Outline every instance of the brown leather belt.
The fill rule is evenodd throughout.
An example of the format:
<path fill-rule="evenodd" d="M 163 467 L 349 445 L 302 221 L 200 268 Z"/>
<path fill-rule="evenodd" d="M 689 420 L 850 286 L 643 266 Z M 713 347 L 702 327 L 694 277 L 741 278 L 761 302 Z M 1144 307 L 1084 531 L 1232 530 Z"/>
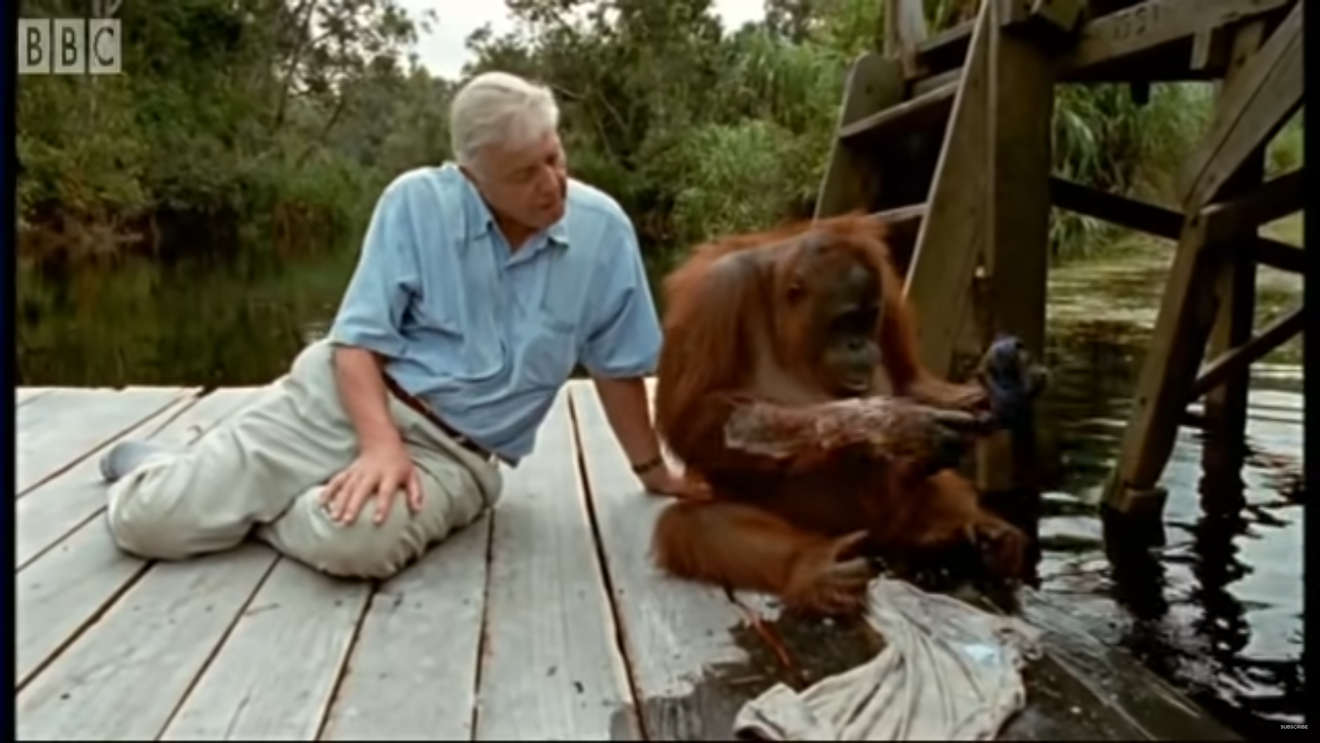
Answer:
<path fill-rule="evenodd" d="M 387 374 L 382 374 L 387 389 L 400 401 L 421 415 L 436 426 L 458 444 L 485 461 L 490 461 L 495 458 L 493 454 L 485 449 L 465 435 L 451 427 L 437 416 L 426 403 L 407 392 Z"/>

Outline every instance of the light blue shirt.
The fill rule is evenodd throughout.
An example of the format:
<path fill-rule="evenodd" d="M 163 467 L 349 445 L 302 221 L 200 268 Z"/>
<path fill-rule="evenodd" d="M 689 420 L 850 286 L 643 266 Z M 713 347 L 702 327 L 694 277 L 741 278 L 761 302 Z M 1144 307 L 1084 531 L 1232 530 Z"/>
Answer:
<path fill-rule="evenodd" d="M 565 217 L 533 237 L 514 254 L 476 190 L 454 164 L 410 170 L 393 181 L 378 200 L 358 263 L 330 333 L 331 342 L 370 349 L 388 359 L 385 370 L 404 390 L 426 401 L 447 424 L 512 464 L 531 452 L 538 429 L 556 395 L 579 361 L 594 376 L 617 378 L 645 376 L 655 371 L 662 335 L 632 222 L 613 198 L 587 185 L 569 180 Z"/>

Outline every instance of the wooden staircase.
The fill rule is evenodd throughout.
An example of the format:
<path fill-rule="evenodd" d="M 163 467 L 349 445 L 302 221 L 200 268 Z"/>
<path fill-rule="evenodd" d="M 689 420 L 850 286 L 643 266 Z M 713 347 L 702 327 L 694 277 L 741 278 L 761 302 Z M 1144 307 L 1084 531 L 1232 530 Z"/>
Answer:
<path fill-rule="evenodd" d="M 1160 491 L 1155 487 L 1189 403 L 1202 396 L 1227 440 L 1244 438 L 1246 366 L 1301 329 L 1301 309 L 1252 339 L 1249 309 L 1256 262 L 1296 271 L 1303 270 L 1302 250 L 1258 236 L 1257 226 L 1301 208 L 1300 171 L 1260 186 L 1262 149 L 1301 105 L 1301 1 L 1292 0 L 983 0 L 975 20 L 932 36 L 926 33 L 920 0 L 887 0 L 886 51 L 860 55 L 848 74 L 834 143 L 817 202 L 817 218 L 861 209 L 889 223 L 895 256 L 920 322 L 920 351 L 927 366 L 938 373 L 954 374 L 958 360 L 977 353 L 998 331 L 1018 335 L 1035 354 L 1043 354 L 1050 209 L 1057 206 L 1180 242 L 1108 503 L 1123 512 Z M 1180 212 L 1053 178 L 1049 143 L 1056 82 L 1125 82 L 1139 100 L 1149 95 L 1151 83 L 1181 80 L 1223 80 L 1214 124 L 1189 167 Z M 1013 472 L 1006 440 L 996 440 L 982 450 L 977 474 L 984 491 L 1032 489 L 1031 473 Z M 1216 359 L 1197 374 L 1209 343 Z"/>

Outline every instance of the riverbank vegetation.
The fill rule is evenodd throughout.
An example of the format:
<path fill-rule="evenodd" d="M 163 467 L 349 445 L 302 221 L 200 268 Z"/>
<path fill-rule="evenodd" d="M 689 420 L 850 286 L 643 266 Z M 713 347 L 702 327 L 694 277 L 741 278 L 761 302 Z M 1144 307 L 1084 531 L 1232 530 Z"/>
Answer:
<path fill-rule="evenodd" d="M 380 186 L 405 168 L 442 161 L 449 155 L 445 117 L 448 97 L 458 81 L 435 76 L 409 59 L 420 25 L 436 19 L 411 16 L 392 0 L 180 0 L 162 6 L 126 2 L 119 10 L 128 33 L 122 77 L 23 77 L 19 97 L 19 207 L 25 255 L 70 251 L 93 254 L 140 242 L 169 252 L 259 242 L 281 250 L 307 250 L 359 226 Z M 502 37 L 480 30 L 468 42 L 476 58 L 469 71 L 501 67 L 553 84 L 565 110 L 565 138 L 576 174 L 616 195 L 634 217 L 652 258 L 717 232 L 754 227 L 810 210 L 830 142 L 848 61 L 860 52 L 878 46 L 884 21 L 880 0 L 768 0 L 765 21 L 724 29 L 708 0 L 507 0 L 518 29 Z M 1208 86 L 1160 86 L 1144 107 L 1122 85 L 1062 87 L 1053 133 L 1058 172 L 1087 184 L 1159 198 L 1204 122 L 1212 95 Z M 1062 216 L 1054 224 L 1060 255 L 1085 254 L 1106 242 L 1105 229 L 1091 220 Z M 937 29 L 967 17 L 976 0 L 927 0 L 928 15 Z M 1281 168 L 1300 158 L 1300 131 L 1287 131 L 1272 157 Z M 24 2 L 25 15 L 60 15 L 67 1 Z"/>
<path fill-rule="evenodd" d="M 333 313 L 374 200 L 385 183 L 406 169 L 448 158 L 447 105 L 460 80 L 443 78 L 416 64 L 418 30 L 438 18 L 407 13 L 395 0 L 176 0 L 170 3 L 123 3 L 118 12 L 125 29 L 123 76 L 22 76 L 18 95 L 19 333 L 21 375 L 32 384 L 172 381 L 254 384 L 280 372 L 302 335 Z M 653 276 L 661 274 L 686 247 L 715 233 L 754 228 L 810 212 L 832 138 L 848 63 L 862 51 L 880 47 L 884 25 L 882 0 L 767 0 L 764 20 L 734 28 L 724 27 L 708 0 L 505 0 L 516 27 L 504 36 L 480 29 L 467 41 L 473 60 L 463 75 L 491 68 L 520 73 L 552 84 L 564 109 L 563 133 L 575 175 L 614 194 L 634 218 Z M 1057 173 L 1089 185 L 1166 202 L 1179 165 L 1205 125 L 1214 93 L 1207 85 L 1157 85 L 1146 104 L 1138 105 L 1125 85 L 1061 86 L 1052 135 Z M 1056 211 L 1052 227 L 1056 259 L 1105 258 L 1121 235 L 1098 221 Z M 972 17 L 977 0 L 926 0 L 927 16 L 934 31 Z M 1294 168 L 1301 160 L 1300 128 L 1295 121 L 1270 149 L 1271 169 Z M 81 0 L 25 0 L 24 16 L 65 16 L 85 13 Z"/>

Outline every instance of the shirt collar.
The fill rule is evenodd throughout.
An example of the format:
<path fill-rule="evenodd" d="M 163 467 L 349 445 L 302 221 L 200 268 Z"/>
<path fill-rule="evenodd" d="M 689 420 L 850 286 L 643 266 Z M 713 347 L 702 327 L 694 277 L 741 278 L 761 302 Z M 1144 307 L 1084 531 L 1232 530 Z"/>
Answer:
<path fill-rule="evenodd" d="M 446 168 L 454 168 L 462 184 L 464 211 L 464 233 L 469 242 L 495 230 L 495 220 L 488 206 L 475 187 L 461 171 L 454 164 L 447 164 Z M 535 234 L 529 239 L 528 246 L 534 251 L 549 242 L 564 248 L 569 247 L 569 237 L 566 224 L 567 218 L 567 204 L 565 215 L 548 227 Z"/>

